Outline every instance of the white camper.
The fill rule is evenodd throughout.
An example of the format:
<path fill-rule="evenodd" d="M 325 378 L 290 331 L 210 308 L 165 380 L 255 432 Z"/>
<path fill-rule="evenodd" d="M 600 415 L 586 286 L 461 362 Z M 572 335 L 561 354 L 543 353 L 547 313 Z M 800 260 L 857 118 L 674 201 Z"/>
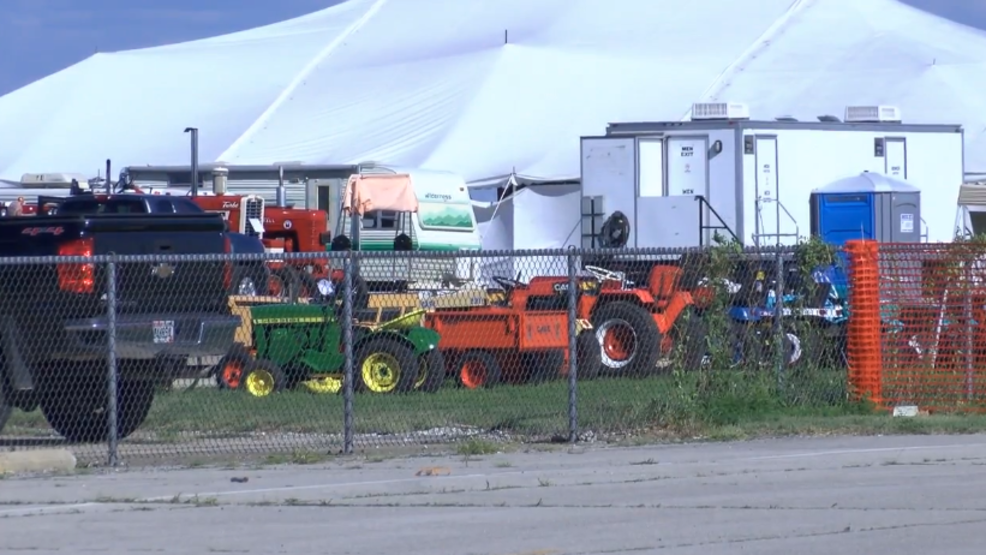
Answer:
<path fill-rule="evenodd" d="M 831 116 L 818 116 L 816 121 L 800 121 L 788 116 L 766 121 L 751 119 L 746 105 L 731 103 L 694 104 L 690 121 L 609 124 L 606 135 L 581 138 L 583 217 L 583 246 L 598 246 L 599 229 L 606 217 L 618 210 L 631 222 L 627 247 L 687 247 L 708 245 L 716 232 L 727 237 L 734 234 L 745 246 L 791 245 L 810 234 L 810 191 L 864 171 L 884 173 L 904 180 L 922 190 L 923 236 L 930 241 L 951 241 L 954 237 L 959 186 L 963 178 L 963 131 L 960 125 L 903 124 L 898 108 L 887 106 L 847 107 L 844 120 Z"/>
<path fill-rule="evenodd" d="M 410 176 L 419 201 L 419 212 L 414 214 L 401 214 L 385 211 L 369 211 L 360 221 L 360 249 L 366 251 L 391 251 L 399 228 L 411 237 L 415 251 L 473 251 L 481 249 L 481 239 L 465 180 L 459 175 L 449 172 L 389 166 L 371 162 L 348 165 L 308 165 L 297 162 L 284 162 L 270 165 L 232 165 L 220 163 L 202 164 L 198 166 L 200 191 L 221 190 L 232 195 L 256 195 L 264 198 L 268 206 L 280 205 L 326 211 L 328 229 L 335 235 L 349 233 L 349 217 L 341 217 L 342 198 L 351 175 L 405 174 Z M 367 263 L 362 267 L 365 272 L 391 276 L 398 281 L 434 281 L 449 275 L 460 280 L 474 280 L 478 275 L 478 258 L 466 258 L 458 262 L 447 255 L 433 259 L 415 258 L 396 265 L 394 256 L 387 259 L 386 268 L 375 268 L 384 262 Z M 172 194 L 187 194 L 192 180 L 190 165 L 180 166 L 130 166 L 124 169 L 134 184 L 149 192 L 166 191 Z M 221 179 L 222 187 L 216 187 L 217 179 Z"/>

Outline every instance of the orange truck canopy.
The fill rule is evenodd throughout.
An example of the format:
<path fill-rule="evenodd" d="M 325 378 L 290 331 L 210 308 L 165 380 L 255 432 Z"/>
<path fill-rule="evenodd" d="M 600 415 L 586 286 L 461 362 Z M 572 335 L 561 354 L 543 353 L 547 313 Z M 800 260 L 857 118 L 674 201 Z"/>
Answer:
<path fill-rule="evenodd" d="M 386 174 L 384 175 L 351 175 L 347 184 L 343 202 L 343 207 L 349 215 L 355 213 L 361 216 L 370 211 L 377 210 L 385 210 L 403 212 L 418 212 L 418 201 L 409 174 Z"/>

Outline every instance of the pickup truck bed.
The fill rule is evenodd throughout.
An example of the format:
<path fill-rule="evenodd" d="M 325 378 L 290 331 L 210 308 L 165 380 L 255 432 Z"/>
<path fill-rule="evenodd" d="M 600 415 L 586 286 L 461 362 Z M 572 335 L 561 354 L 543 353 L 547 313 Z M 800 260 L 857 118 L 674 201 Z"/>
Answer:
<path fill-rule="evenodd" d="M 124 213 L 74 214 L 59 211 L 59 215 L 0 218 L 0 351 L 3 363 L 0 382 L 0 428 L 3 424 L 4 405 L 30 410 L 39 404 L 52 426 L 71 440 L 94 440 L 106 437 L 105 390 L 109 332 L 107 265 L 59 259 L 24 264 L 14 257 L 51 256 L 222 254 L 230 250 L 223 216 L 216 214 L 166 214 Z M 116 263 L 117 324 L 115 337 L 120 381 L 118 404 L 120 438 L 135 430 L 146 415 L 156 383 L 196 373 L 201 369 L 185 365 L 190 357 L 224 356 L 233 344 L 240 317 L 230 314 L 227 299 L 232 271 L 229 261 L 219 257 L 209 262 L 140 261 Z M 126 195 L 128 203 L 136 196 Z"/>

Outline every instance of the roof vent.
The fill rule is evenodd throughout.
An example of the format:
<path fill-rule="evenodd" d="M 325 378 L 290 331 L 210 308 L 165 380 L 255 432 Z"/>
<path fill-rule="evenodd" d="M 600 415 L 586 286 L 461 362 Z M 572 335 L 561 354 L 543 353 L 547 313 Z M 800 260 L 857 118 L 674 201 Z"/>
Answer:
<path fill-rule="evenodd" d="M 902 121 L 899 108 L 894 106 L 880 105 L 875 106 L 848 106 L 845 110 L 845 121 L 850 122 L 873 123 L 899 123 Z"/>
<path fill-rule="evenodd" d="M 776 116 L 775 120 L 781 122 L 797 122 L 798 120 L 792 116 L 788 115 L 784 115 L 780 116 Z"/>
<path fill-rule="evenodd" d="M 821 115 L 817 116 L 818 122 L 835 123 L 841 123 L 841 121 L 838 117 L 831 115 Z"/>
<path fill-rule="evenodd" d="M 750 117 L 749 108 L 745 104 L 730 102 L 719 102 L 715 103 L 694 103 L 692 107 L 691 116 L 691 120 L 748 120 Z"/>

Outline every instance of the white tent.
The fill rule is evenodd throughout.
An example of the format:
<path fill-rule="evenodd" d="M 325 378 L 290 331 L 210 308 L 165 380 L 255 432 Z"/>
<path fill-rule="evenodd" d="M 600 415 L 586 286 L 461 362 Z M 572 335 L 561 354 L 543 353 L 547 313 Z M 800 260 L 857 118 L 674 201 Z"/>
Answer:
<path fill-rule="evenodd" d="M 618 5 L 597 0 L 416 0 L 354 0 L 293 20 L 225 36 L 149 49 L 101 54 L 0 98 L 0 178 L 18 179 L 23 172 L 52 171 L 94 173 L 107 157 L 122 165 L 186 163 L 188 156 L 186 125 L 201 128 L 201 161 L 347 163 L 369 160 L 455 171 L 478 183 L 514 174 L 538 180 L 571 179 L 579 174 L 578 137 L 603 132 L 606 122 L 682 119 L 694 101 L 729 100 L 749 104 L 753 117 L 769 119 L 786 113 L 806 120 L 820 114 L 840 114 L 846 104 L 888 104 L 900 106 L 907 122 L 962 123 L 966 129 L 968 171 L 986 171 L 986 33 L 926 14 L 894 0 L 708 0 L 686 3 L 669 0 L 621 0 Z"/>
<path fill-rule="evenodd" d="M 581 245 L 581 194 L 579 184 L 551 184 L 525 188 L 486 207 L 477 207 L 475 211 L 483 243 L 483 250 L 556 249 Z M 548 273 L 566 274 L 567 270 L 565 259 L 541 256 L 525 258 L 512 256 L 501 258 L 483 258 L 481 262 L 483 276 L 495 275 L 515 277 L 519 274 L 524 281 L 531 277 Z"/>

